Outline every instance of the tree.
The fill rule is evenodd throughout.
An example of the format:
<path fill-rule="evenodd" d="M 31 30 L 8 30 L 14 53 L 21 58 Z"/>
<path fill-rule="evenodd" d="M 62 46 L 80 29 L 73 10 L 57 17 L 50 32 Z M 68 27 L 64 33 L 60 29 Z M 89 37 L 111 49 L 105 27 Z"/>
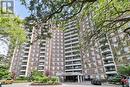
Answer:
<path fill-rule="evenodd" d="M 17 46 L 19 46 L 23 44 L 27 39 L 26 37 L 27 37 L 25 30 L 23 27 L 25 22 L 23 22 L 25 21 L 21 19 L 13 14 L 4 14 L 0 13 L 0 41 L 1 41 L 7 44 L 8 48 L 9 48 L 8 52 L 8 56 L 7 56 L 10 60 L 13 54 L 14 48 Z"/>
<path fill-rule="evenodd" d="M 5 78 L 9 78 L 10 76 L 10 74 L 8 70 L 8 67 L 3 65 L 0 65 L 0 79 Z"/>
<path fill-rule="evenodd" d="M 130 29 L 126 24 L 130 21 L 130 17 L 128 16 L 130 11 L 130 7 L 129 4 L 130 4 L 129 0 L 28 0 L 21 0 L 22 4 L 23 4 L 30 10 L 31 14 L 26 20 L 29 21 L 33 21 L 34 25 L 34 26 L 38 25 L 42 26 L 42 23 L 46 23 L 47 21 L 51 19 L 54 22 L 52 23 L 59 24 L 64 23 L 64 21 L 68 21 L 67 20 L 77 16 L 81 19 L 80 21 L 82 21 L 83 18 L 89 15 L 91 15 L 91 21 L 92 21 L 95 28 L 91 33 L 90 35 L 90 39 L 94 37 L 95 38 L 97 38 L 103 31 L 103 33 L 116 31 L 116 30 L 120 28 L 124 29 L 124 31 L 125 32 L 129 35 L 129 31 L 128 30 Z M 35 28 L 38 29 L 40 28 Z M 125 29 L 123 28 L 127 28 Z"/>
<path fill-rule="evenodd" d="M 106 33 L 110 32 L 108 33 L 110 33 L 115 31 L 121 28 L 123 29 L 121 30 L 124 30 L 127 34 L 126 29 L 128 32 L 129 26 L 127 25 L 130 20 L 129 14 L 130 12 L 130 8 L 129 10 L 130 5 L 128 4 L 130 4 L 129 0 L 98 0 L 98 2 L 96 2 L 91 5 L 90 6 L 90 7 L 86 9 L 87 8 L 84 8 L 81 14 L 81 21 L 83 17 L 87 15 L 90 15 L 90 18 L 93 23 L 95 29 L 94 29 L 92 34 L 90 35 L 95 36 L 101 36 L 99 35 L 105 32 Z"/>
<path fill-rule="evenodd" d="M 4 18 L 3 14 L 0 14 L 0 33 L 1 37 L 5 37 L 8 38 L 11 44 L 12 45 L 16 45 L 14 46 L 19 45 L 20 45 L 26 41 L 26 35 L 25 31 L 22 27 L 24 22 L 19 18 L 14 16 L 10 17 L 6 17 L 6 15 Z"/>
<path fill-rule="evenodd" d="M 50 37 L 50 32 L 49 34 L 47 29 L 47 35 L 44 34 L 46 30 L 46 29 L 42 27 L 47 25 L 43 25 L 46 23 L 49 25 L 47 26 L 51 26 L 52 23 L 58 26 L 58 25 L 62 23 L 60 22 L 71 18 L 72 18 L 82 11 L 83 7 L 88 4 L 89 6 L 90 4 L 88 3 L 92 3 L 96 1 L 97 0 L 20 0 L 22 4 L 26 6 L 30 12 L 30 16 L 25 19 L 26 20 L 26 24 L 31 30 L 33 25 L 33 28 L 34 26 L 37 32 L 39 28 L 40 30 L 41 28 L 41 34 L 39 34 L 37 35 L 37 39 L 42 39 L 46 37 Z M 51 20 L 51 24 L 50 22 Z M 30 24 L 31 22 L 31 26 Z"/>
<path fill-rule="evenodd" d="M 126 66 L 127 65 L 124 65 L 120 66 L 118 70 L 119 74 L 130 76 L 130 65 Z"/>
<path fill-rule="evenodd" d="M 46 23 L 49 19 L 53 18 L 57 18 L 57 20 L 59 19 L 63 20 L 61 19 L 67 19 L 72 17 L 76 15 L 81 12 L 81 11 L 85 4 L 87 4 L 89 2 L 94 2 L 97 0 L 19 0 L 23 3 L 21 4 L 24 4 L 31 12 L 30 18 L 31 17 L 35 18 L 32 20 L 38 21 L 36 22 L 41 21 L 42 23 Z"/>

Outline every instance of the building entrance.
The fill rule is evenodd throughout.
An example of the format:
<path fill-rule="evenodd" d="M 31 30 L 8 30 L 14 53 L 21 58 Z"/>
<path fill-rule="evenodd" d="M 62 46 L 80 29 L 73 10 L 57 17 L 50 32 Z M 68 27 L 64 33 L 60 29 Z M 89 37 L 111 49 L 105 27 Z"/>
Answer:
<path fill-rule="evenodd" d="M 67 82 L 78 82 L 78 76 L 66 76 L 64 81 Z"/>

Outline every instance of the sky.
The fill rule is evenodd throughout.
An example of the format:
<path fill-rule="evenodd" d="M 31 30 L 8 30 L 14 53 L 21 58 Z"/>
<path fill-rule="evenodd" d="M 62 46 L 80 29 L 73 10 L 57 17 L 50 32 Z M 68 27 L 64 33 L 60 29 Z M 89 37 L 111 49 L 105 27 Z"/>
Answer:
<path fill-rule="evenodd" d="M 15 0 L 15 8 L 14 9 L 15 15 L 19 16 L 20 18 L 24 18 L 29 15 L 29 11 L 24 7 L 26 6 L 21 5 L 20 0 Z"/>
<path fill-rule="evenodd" d="M 15 14 L 16 15 L 23 19 L 24 18 L 29 15 L 29 13 L 27 9 L 22 5 L 21 5 L 19 0 L 15 0 L 14 12 Z M 4 42 L 0 41 L 0 54 L 2 54 L 7 55 L 8 49 L 8 47 Z"/>

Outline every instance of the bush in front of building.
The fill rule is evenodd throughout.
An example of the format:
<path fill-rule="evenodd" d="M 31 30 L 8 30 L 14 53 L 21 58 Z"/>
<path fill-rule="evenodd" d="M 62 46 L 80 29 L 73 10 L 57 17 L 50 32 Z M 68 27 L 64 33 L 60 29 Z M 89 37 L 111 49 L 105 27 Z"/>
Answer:
<path fill-rule="evenodd" d="M 22 76 L 18 77 L 17 76 L 16 80 L 28 80 L 28 77 Z"/>
<path fill-rule="evenodd" d="M 32 76 L 31 74 L 33 83 L 32 85 L 36 84 L 39 85 L 48 85 L 59 84 L 59 80 L 58 77 L 54 76 L 56 77 L 51 77 L 46 75 L 43 73 L 38 71 L 34 71 L 33 73 L 32 71 Z"/>
<path fill-rule="evenodd" d="M 6 78 L 10 78 L 10 74 L 8 70 L 8 67 L 3 65 L 0 65 L 0 79 Z"/>
<path fill-rule="evenodd" d="M 110 82 L 108 83 L 115 84 L 120 84 L 121 80 L 121 76 L 118 75 L 108 80 Z"/>
<path fill-rule="evenodd" d="M 52 80 L 53 84 L 59 83 L 59 78 L 55 76 L 56 77 L 51 77 L 51 82 Z"/>
<path fill-rule="evenodd" d="M 118 68 L 118 73 L 122 75 L 129 76 L 130 76 L 130 64 L 128 65 L 123 65 Z"/>

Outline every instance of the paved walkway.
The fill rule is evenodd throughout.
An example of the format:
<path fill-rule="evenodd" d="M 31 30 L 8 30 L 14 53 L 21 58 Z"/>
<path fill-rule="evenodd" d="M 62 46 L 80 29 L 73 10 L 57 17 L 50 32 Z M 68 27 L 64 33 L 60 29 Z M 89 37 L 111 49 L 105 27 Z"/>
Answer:
<path fill-rule="evenodd" d="M 105 83 L 106 84 L 98 85 L 92 85 L 89 83 L 79 83 L 81 84 L 77 83 L 64 83 L 61 85 L 57 85 L 49 86 L 51 85 L 45 86 L 30 86 L 30 83 L 12 83 L 14 84 L 6 85 L 1 86 L 4 87 L 122 87 L 118 85 L 113 85 Z"/>

